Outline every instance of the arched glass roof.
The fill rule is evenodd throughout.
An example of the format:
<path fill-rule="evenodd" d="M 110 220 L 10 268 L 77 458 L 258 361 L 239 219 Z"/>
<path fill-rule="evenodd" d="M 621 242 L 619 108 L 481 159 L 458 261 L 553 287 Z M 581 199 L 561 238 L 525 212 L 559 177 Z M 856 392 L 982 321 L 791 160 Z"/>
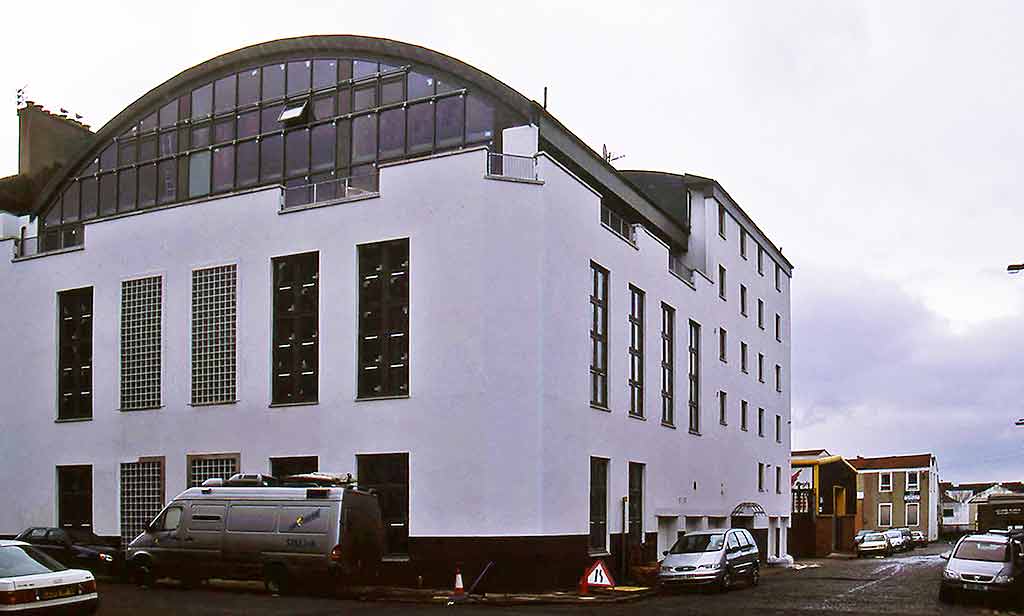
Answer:
<path fill-rule="evenodd" d="M 182 73 L 139 99 L 100 130 L 94 142 L 67 170 L 44 190 L 39 209 L 43 250 L 80 243 L 81 222 L 267 185 L 298 186 L 351 177 L 352 185 L 374 191 L 379 163 L 481 144 L 500 146 L 501 129 L 528 122 L 529 102 L 493 78 L 454 59 L 420 47 L 365 37 L 329 36 L 276 41 L 228 53 Z"/>

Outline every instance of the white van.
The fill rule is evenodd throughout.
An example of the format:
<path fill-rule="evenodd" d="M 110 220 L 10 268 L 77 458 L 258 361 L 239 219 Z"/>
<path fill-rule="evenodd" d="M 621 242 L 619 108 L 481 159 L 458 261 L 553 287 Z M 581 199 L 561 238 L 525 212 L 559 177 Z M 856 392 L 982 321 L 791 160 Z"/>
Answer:
<path fill-rule="evenodd" d="M 331 579 L 335 583 L 371 578 L 377 574 L 383 552 L 384 534 L 379 505 L 375 494 L 351 488 L 325 487 L 200 487 L 186 490 L 170 502 L 141 534 L 129 544 L 127 556 L 128 571 L 141 584 L 151 584 L 157 577 L 173 577 L 190 586 L 209 578 L 232 579 L 263 579 L 268 590 L 276 594 L 286 592 L 299 580 Z"/>

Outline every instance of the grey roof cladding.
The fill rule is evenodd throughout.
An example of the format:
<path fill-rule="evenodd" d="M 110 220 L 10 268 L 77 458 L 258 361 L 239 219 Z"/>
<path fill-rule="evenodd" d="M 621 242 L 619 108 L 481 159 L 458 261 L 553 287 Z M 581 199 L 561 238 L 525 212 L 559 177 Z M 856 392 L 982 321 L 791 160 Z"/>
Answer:
<path fill-rule="evenodd" d="M 653 171 L 631 170 L 626 170 L 620 172 L 661 209 L 670 215 L 678 222 L 688 227 L 690 222 L 687 218 L 685 199 L 686 184 L 683 177 L 679 175 Z"/>

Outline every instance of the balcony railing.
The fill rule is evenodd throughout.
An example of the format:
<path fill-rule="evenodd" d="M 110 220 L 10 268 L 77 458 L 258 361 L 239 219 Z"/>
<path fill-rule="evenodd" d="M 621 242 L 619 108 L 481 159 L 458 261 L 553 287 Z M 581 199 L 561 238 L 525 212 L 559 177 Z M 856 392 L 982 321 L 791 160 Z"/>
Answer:
<path fill-rule="evenodd" d="M 635 235 L 633 225 L 602 203 L 601 208 L 601 222 L 611 231 L 631 244 L 635 244 Z"/>
<path fill-rule="evenodd" d="M 521 180 L 538 181 L 536 157 L 489 152 L 487 175 Z"/>
<path fill-rule="evenodd" d="M 71 224 L 50 229 L 46 229 L 42 236 L 17 238 L 14 241 L 14 258 L 24 258 L 84 245 L 84 227 L 80 224 Z"/>
<path fill-rule="evenodd" d="M 378 172 L 370 174 L 325 180 L 299 185 L 283 187 L 281 202 L 281 209 L 285 210 L 298 207 L 327 202 L 377 194 L 379 190 L 379 177 Z"/>

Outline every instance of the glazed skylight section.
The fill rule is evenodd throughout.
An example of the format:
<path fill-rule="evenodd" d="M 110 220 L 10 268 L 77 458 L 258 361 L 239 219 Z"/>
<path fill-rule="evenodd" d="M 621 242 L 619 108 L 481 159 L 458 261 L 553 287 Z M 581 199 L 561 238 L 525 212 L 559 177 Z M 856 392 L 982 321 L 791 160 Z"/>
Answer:
<path fill-rule="evenodd" d="M 194 88 L 160 104 L 100 150 L 93 160 L 71 176 L 41 218 L 40 253 L 64 247 L 67 234 L 85 221 L 266 185 L 305 186 L 351 177 L 345 184 L 364 191 L 377 190 L 377 170 L 380 163 L 474 145 L 495 144 L 502 128 L 520 123 L 511 111 L 501 109 L 491 98 L 423 68 L 365 59 L 303 58 L 259 66 L 228 74 Z"/>

